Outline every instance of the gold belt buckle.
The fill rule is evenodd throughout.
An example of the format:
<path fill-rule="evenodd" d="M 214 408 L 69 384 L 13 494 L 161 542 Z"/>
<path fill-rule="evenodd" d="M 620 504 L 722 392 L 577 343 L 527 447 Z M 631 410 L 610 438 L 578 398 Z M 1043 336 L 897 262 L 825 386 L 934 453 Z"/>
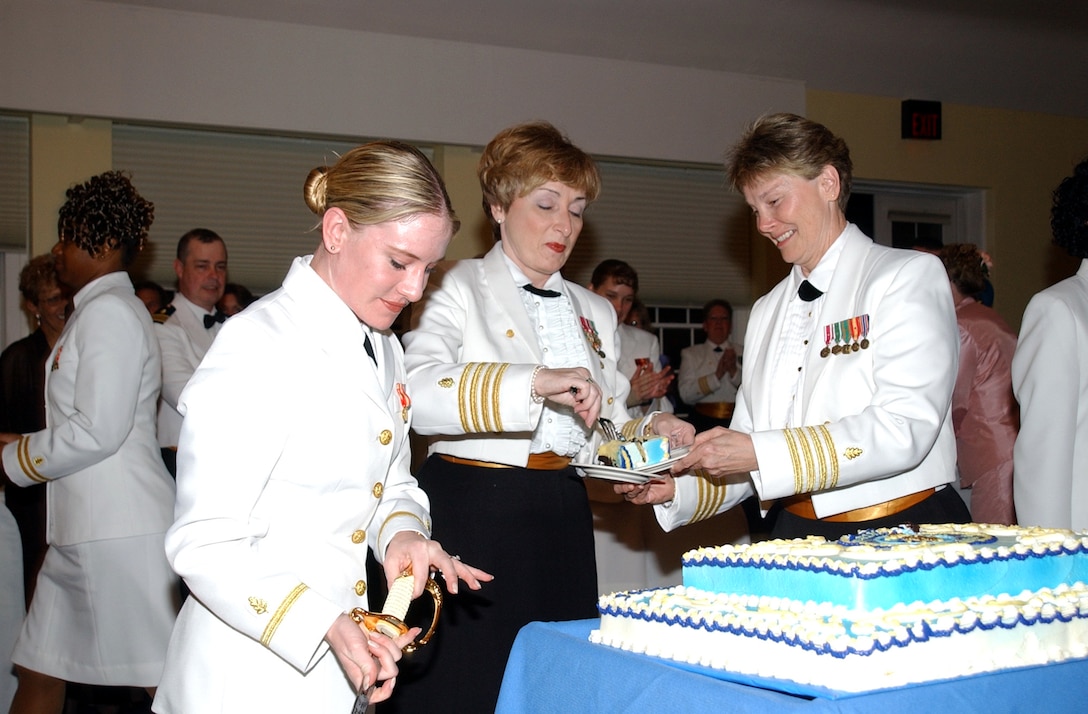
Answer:
<path fill-rule="evenodd" d="M 380 632 L 392 638 L 401 636 L 408 632 L 409 627 L 404 621 L 408 604 L 400 604 L 410 602 L 412 582 L 411 571 L 407 570 L 394 581 L 382 612 L 373 612 L 355 607 L 349 614 L 354 621 L 367 630 Z M 443 601 L 441 589 L 433 578 L 428 579 L 424 590 L 432 596 L 434 608 L 431 624 L 425 634 L 416 641 L 410 643 L 401 650 L 405 654 L 410 654 L 429 642 L 436 629 Z M 407 597 L 402 596 L 407 587 Z"/>

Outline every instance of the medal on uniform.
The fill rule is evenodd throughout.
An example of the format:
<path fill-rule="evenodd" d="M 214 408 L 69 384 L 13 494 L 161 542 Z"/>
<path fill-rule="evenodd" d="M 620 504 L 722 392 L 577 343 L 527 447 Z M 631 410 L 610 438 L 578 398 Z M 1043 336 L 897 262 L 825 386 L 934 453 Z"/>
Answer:
<path fill-rule="evenodd" d="M 847 322 L 849 323 L 850 335 L 853 341 L 850 347 L 852 352 L 857 352 L 860 348 L 858 341 L 858 337 L 860 336 L 860 317 L 853 317 Z"/>
<path fill-rule="evenodd" d="M 593 322 L 584 317 L 579 316 L 579 319 L 583 330 L 592 348 L 602 359 L 606 356 L 602 348 L 602 342 L 600 338 Z"/>
<path fill-rule="evenodd" d="M 838 355 L 842 352 L 842 348 L 839 343 L 842 337 L 841 330 L 841 323 L 833 323 L 833 333 L 835 344 L 831 349 L 831 354 Z"/>
<path fill-rule="evenodd" d="M 406 424 L 408 421 L 408 414 L 411 404 L 411 400 L 406 391 L 405 385 L 402 383 L 396 383 L 395 388 L 400 402 L 402 419 Z"/>
<path fill-rule="evenodd" d="M 862 340 L 860 342 L 860 347 L 863 349 L 868 349 L 870 343 L 867 337 L 869 330 L 869 314 L 860 315 L 861 331 Z"/>
<path fill-rule="evenodd" d="M 820 352 L 820 358 L 827 358 L 831 353 L 830 345 L 832 338 L 832 331 L 830 325 L 824 325 L 825 347 Z"/>

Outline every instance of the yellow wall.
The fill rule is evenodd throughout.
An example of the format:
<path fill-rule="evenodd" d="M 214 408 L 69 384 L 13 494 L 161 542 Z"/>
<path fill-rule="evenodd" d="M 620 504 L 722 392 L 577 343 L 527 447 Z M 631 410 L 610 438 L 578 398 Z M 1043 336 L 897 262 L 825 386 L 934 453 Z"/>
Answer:
<path fill-rule="evenodd" d="M 73 185 L 112 168 L 112 123 L 106 120 L 92 119 L 70 119 L 66 116 L 34 114 L 30 122 L 30 144 L 31 256 L 48 252 L 57 241 L 57 214 L 65 199 L 65 191 Z"/>
<path fill-rule="evenodd" d="M 988 195 L 985 244 L 994 261 L 995 307 L 1016 330 L 1026 303 L 1035 292 L 1074 273 L 1078 263 L 1050 244 L 1049 215 L 1052 191 L 1063 178 L 1071 174 L 1074 165 L 1088 155 L 1088 119 L 1020 112 L 946 103 L 942 107 L 942 139 L 936 142 L 900 139 L 900 99 L 815 91 L 807 92 L 807 117 L 824 124 L 848 142 L 854 163 L 854 174 L 856 178 L 986 188 Z"/>
<path fill-rule="evenodd" d="M 481 151 L 467 147 L 445 146 L 435 154 L 436 167 L 445 181 L 451 202 L 461 221 L 461 227 L 447 251 L 447 259 L 461 259 L 475 257 L 489 250 L 494 243 L 490 226 L 482 207 L 482 196 L 476 171 Z"/>

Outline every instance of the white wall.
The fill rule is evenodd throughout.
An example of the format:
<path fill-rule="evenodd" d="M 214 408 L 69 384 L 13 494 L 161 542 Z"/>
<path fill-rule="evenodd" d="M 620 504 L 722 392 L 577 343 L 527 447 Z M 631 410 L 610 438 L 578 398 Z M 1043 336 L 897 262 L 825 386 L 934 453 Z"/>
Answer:
<path fill-rule="evenodd" d="M 804 85 L 799 82 L 628 62 L 168 11 L 89 0 L 2 0 L 0 10 L 0 109 L 146 121 L 351 136 L 382 136 L 451 144 L 482 145 L 500 128 L 527 119 L 546 118 L 567 131 L 581 147 L 598 155 L 715 164 L 746 122 L 765 111 L 805 111 Z"/>

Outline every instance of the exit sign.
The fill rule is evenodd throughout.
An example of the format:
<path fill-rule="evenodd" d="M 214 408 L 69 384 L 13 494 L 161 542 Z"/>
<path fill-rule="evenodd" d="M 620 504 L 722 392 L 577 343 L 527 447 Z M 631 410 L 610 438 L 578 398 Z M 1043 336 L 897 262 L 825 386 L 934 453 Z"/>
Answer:
<path fill-rule="evenodd" d="M 901 112 L 901 138 L 910 139 L 941 140 L 941 102 L 937 101 L 913 100 L 903 100 Z"/>

